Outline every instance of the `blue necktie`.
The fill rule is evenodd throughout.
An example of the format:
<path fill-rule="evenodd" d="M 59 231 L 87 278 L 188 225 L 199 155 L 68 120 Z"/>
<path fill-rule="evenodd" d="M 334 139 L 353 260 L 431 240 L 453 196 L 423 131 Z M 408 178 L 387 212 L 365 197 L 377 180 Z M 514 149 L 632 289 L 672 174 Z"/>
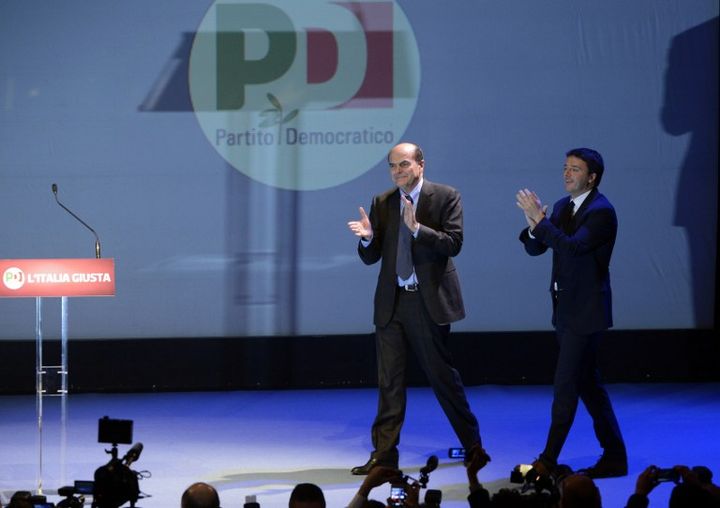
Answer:
<path fill-rule="evenodd" d="M 406 280 L 413 274 L 412 248 L 412 233 L 406 225 L 403 219 L 403 214 L 401 213 L 399 228 L 396 267 L 397 274 L 401 279 Z M 412 205 L 413 201 L 410 195 L 404 195 Z"/>

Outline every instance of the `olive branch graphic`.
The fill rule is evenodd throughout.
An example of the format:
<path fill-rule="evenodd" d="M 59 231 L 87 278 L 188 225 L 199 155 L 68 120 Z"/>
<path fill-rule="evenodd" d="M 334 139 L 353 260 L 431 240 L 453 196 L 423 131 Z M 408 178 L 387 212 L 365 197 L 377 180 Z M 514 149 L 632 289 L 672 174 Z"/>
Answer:
<path fill-rule="evenodd" d="M 289 122 L 299 114 L 299 110 L 295 109 L 284 115 L 284 109 L 277 97 L 270 93 L 266 93 L 266 97 L 273 107 L 261 111 L 261 115 L 266 118 L 258 125 L 261 127 L 272 127 L 270 126 L 278 125 L 279 130 L 282 130 L 282 125 Z"/>

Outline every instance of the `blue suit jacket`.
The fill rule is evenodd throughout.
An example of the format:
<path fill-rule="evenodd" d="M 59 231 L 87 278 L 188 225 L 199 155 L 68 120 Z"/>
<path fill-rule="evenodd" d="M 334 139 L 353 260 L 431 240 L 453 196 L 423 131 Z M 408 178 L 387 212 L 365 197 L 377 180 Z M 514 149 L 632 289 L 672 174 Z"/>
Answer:
<path fill-rule="evenodd" d="M 543 254 L 548 248 L 553 250 L 553 263 L 550 289 L 553 302 L 553 325 L 557 328 L 567 329 L 578 334 L 591 334 L 613 326 L 609 266 L 617 232 L 617 217 L 613 207 L 604 195 L 593 189 L 575 214 L 573 228 L 566 234 L 560 227 L 560 213 L 570 200 L 569 195 L 554 204 L 551 216 L 540 221 L 532 232 L 534 239 L 529 237 L 527 228 L 521 232 L 520 237 L 528 253 L 533 256 Z M 558 291 L 554 291 L 556 282 Z"/>
<path fill-rule="evenodd" d="M 431 182 L 425 179 L 422 186 L 416 210 L 416 218 L 420 225 L 420 229 L 412 244 L 413 264 L 424 304 L 434 322 L 441 324 L 450 323 L 464 318 L 465 312 L 458 276 L 452 258 L 460 252 L 463 241 L 463 220 L 461 198 L 458 191 L 448 186 Z M 366 247 L 358 243 L 358 253 L 363 262 L 368 265 L 382 260 L 374 300 L 374 325 L 386 326 L 393 316 L 397 290 L 396 257 L 400 216 L 400 206 L 399 191 L 395 188 L 373 198 L 369 216 L 373 230 L 373 241 Z"/>

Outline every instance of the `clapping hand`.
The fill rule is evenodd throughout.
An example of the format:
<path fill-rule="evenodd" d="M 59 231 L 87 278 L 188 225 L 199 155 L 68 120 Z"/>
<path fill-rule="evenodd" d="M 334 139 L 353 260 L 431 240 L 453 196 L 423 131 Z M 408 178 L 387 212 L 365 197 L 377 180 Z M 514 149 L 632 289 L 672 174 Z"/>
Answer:
<path fill-rule="evenodd" d="M 536 193 L 527 189 L 520 189 L 516 195 L 516 203 L 519 208 L 523 210 L 525 217 L 530 229 L 533 229 L 545 216 L 548 207 L 547 205 L 543 205 Z"/>
<path fill-rule="evenodd" d="M 350 221 L 347 223 L 350 230 L 357 236 L 367 241 L 371 240 L 373 236 L 372 226 L 368 217 L 363 207 L 359 207 L 360 219 L 356 221 Z"/>

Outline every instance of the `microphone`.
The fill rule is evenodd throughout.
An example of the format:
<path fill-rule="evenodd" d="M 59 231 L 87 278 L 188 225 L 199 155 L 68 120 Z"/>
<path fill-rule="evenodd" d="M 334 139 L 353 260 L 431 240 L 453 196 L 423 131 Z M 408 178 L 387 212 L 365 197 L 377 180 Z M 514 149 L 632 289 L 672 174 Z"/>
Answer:
<path fill-rule="evenodd" d="M 142 442 L 137 442 L 139 443 L 135 443 L 125 455 L 122 460 L 126 466 L 130 466 L 134 462 L 138 460 L 142 451 L 144 446 Z"/>
<path fill-rule="evenodd" d="M 431 455 L 428 459 L 425 466 L 421 468 L 419 472 L 420 476 L 418 482 L 422 488 L 426 488 L 429 480 L 429 473 L 435 470 L 438 466 L 438 460 L 437 456 Z"/>
<path fill-rule="evenodd" d="M 99 237 L 93 228 L 92 228 L 85 222 L 63 204 L 59 200 L 57 196 L 58 188 L 57 184 L 53 182 L 52 187 L 52 191 L 56 200 L 57 204 L 61 207 L 92 232 L 96 239 L 95 246 L 95 257 L 99 260 L 101 257 L 101 249 Z"/>
<path fill-rule="evenodd" d="M 438 460 L 437 456 L 433 455 L 431 455 L 428 459 L 425 466 L 424 467 L 420 469 L 420 473 L 426 475 L 435 470 L 438 466 Z"/>

